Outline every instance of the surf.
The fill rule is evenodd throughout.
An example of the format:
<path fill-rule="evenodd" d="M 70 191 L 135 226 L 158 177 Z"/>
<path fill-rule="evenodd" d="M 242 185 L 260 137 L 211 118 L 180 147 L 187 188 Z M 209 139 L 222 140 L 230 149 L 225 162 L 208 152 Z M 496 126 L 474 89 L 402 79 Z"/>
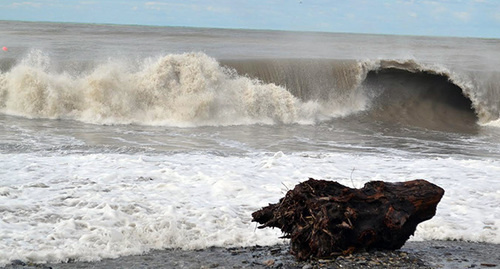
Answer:
<path fill-rule="evenodd" d="M 96 124 L 131 124 L 161 126 L 214 126 L 264 124 L 313 124 L 336 118 L 356 117 L 365 119 L 426 128 L 459 131 L 475 129 L 478 125 L 497 121 L 500 114 L 498 104 L 500 88 L 493 82 L 499 75 L 494 73 L 488 74 L 456 71 L 443 66 L 421 63 L 413 59 L 391 60 L 274 59 L 215 59 L 203 53 L 166 54 L 142 59 L 110 59 L 100 62 L 70 63 L 53 63 L 51 57 L 39 50 L 33 50 L 19 61 L 3 63 L 0 75 L 0 113 L 31 118 L 67 119 Z"/>
<path fill-rule="evenodd" d="M 442 65 L 418 62 L 414 59 L 376 60 L 283 59 L 261 59 L 259 60 L 230 60 L 221 62 L 236 69 L 240 73 L 259 78 L 268 83 L 275 83 L 286 88 L 302 101 L 312 101 L 318 103 L 322 114 L 328 117 L 361 118 L 365 120 L 376 121 L 439 130 L 465 132 L 475 131 L 480 125 L 493 125 L 499 118 L 498 95 L 500 88 L 494 82 L 500 75 L 494 72 L 490 73 L 454 70 Z"/>

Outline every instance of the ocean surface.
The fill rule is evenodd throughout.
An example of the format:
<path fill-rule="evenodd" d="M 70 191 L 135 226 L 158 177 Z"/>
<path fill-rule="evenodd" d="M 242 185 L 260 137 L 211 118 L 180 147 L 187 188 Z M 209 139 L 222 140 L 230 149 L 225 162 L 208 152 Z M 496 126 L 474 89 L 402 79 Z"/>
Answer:
<path fill-rule="evenodd" d="M 446 192 L 433 219 L 420 224 L 412 240 L 464 240 L 500 244 L 500 39 L 486 39 L 421 37 L 320 33 L 51 23 L 35 23 L 0 21 L 0 47 L 6 46 L 9 51 L 0 51 L 0 267 L 15 259 L 32 262 L 92 261 L 166 248 L 199 249 L 215 246 L 231 247 L 284 243 L 279 230 L 259 229 L 251 221 L 251 213 L 270 203 L 275 203 L 291 188 L 310 177 L 337 181 L 347 186 L 359 188 L 371 180 L 398 181 L 425 179 L 442 187 Z"/>

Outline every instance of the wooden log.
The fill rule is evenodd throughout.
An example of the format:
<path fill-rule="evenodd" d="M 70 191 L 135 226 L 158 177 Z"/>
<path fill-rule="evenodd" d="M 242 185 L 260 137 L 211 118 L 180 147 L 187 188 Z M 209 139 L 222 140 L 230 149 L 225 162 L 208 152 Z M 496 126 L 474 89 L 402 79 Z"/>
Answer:
<path fill-rule="evenodd" d="M 258 228 L 275 227 L 281 229 L 285 238 L 290 238 L 291 244 L 291 252 L 298 260 L 305 260 L 312 257 L 321 258 L 349 254 L 353 252 L 364 251 L 372 249 L 387 249 L 392 250 L 401 248 L 408 239 L 414 232 L 418 224 L 433 217 L 436 213 L 436 208 L 444 193 L 443 189 L 425 180 L 416 180 L 404 182 L 392 183 L 377 181 L 367 182 L 362 189 L 353 189 L 332 181 L 311 179 L 299 184 L 291 190 L 276 204 L 272 204 L 257 211 L 252 214 L 253 220 L 261 224 Z"/>

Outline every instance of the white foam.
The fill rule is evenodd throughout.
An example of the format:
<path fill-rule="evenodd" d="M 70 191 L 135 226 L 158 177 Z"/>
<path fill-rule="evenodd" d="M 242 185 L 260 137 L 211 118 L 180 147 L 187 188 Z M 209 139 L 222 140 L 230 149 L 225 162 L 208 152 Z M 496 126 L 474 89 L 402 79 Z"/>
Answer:
<path fill-rule="evenodd" d="M 76 155 L 0 154 L 0 214 L 0 266 L 14 259 L 35 262 L 57 262 L 71 259 L 89 261 L 140 253 L 155 248 L 175 248 L 192 249 L 213 246 L 241 246 L 274 244 L 280 242 L 278 230 L 256 230 L 250 214 L 268 203 L 276 203 L 288 189 L 310 177 L 338 180 L 343 185 L 361 187 L 368 180 L 402 181 L 418 178 L 424 178 L 444 188 L 446 192 L 433 219 L 423 223 L 418 228 L 413 240 L 438 239 L 456 239 L 500 243 L 500 184 L 497 177 L 500 171 L 498 159 L 472 160 L 449 158 L 410 158 L 361 154 L 312 153 L 264 153 L 225 157 L 206 154 L 181 154 L 154 156 L 115 154 L 94 154 Z"/>
<path fill-rule="evenodd" d="M 237 75 L 234 71 L 221 66 L 216 60 L 201 53 L 170 54 L 156 58 L 146 58 L 140 66 L 135 63 L 112 60 L 75 75 L 51 71 L 50 57 L 38 50 L 33 50 L 24 60 L 9 71 L 0 75 L 0 110 L 5 114 L 25 116 L 31 118 L 64 118 L 99 124 L 124 124 L 133 123 L 149 125 L 195 126 L 200 125 L 230 125 L 260 123 L 288 123 L 300 121 L 299 113 L 303 104 L 284 88 L 273 84 L 266 84 L 257 80 Z M 312 105 L 306 105 L 307 117 L 313 117 L 318 112 L 311 111 Z"/>
<path fill-rule="evenodd" d="M 498 120 L 495 120 L 482 124 L 484 126 L 499 127 L 500 127 L 500 119 L 496 119 Z"/>

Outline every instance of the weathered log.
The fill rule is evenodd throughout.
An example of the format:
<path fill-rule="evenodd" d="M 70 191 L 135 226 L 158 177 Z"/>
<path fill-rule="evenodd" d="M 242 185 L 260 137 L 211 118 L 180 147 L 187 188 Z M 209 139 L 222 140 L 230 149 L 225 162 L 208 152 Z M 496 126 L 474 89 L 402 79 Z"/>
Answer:
<path fill-rule="evenodd" d="M 348 254 L 353 252 L 364 251 L 372 249 L 385 249 L 392 250 L 401 248 L 414 232 L 418 224 L 433 217 L 436 213 L 436 208 L 444 193 L 443 189 L 424 180 L 416 180 L 404 182 L 392 183 L 377 181 L 367 182 L 362 189 L 353 189 L 332 181 L 310 179 L 299 184 L 291 190 L 276 204 L 272 204 L 257 211 L 252 214 L 253 221 L 263 224 L 258 228 L 273 227 L 280 228 L 284 234 L 283 238 L 291 238 L 291 252 L 298 260 L 304 260 L 311 257 L 322 258 Z"/>

